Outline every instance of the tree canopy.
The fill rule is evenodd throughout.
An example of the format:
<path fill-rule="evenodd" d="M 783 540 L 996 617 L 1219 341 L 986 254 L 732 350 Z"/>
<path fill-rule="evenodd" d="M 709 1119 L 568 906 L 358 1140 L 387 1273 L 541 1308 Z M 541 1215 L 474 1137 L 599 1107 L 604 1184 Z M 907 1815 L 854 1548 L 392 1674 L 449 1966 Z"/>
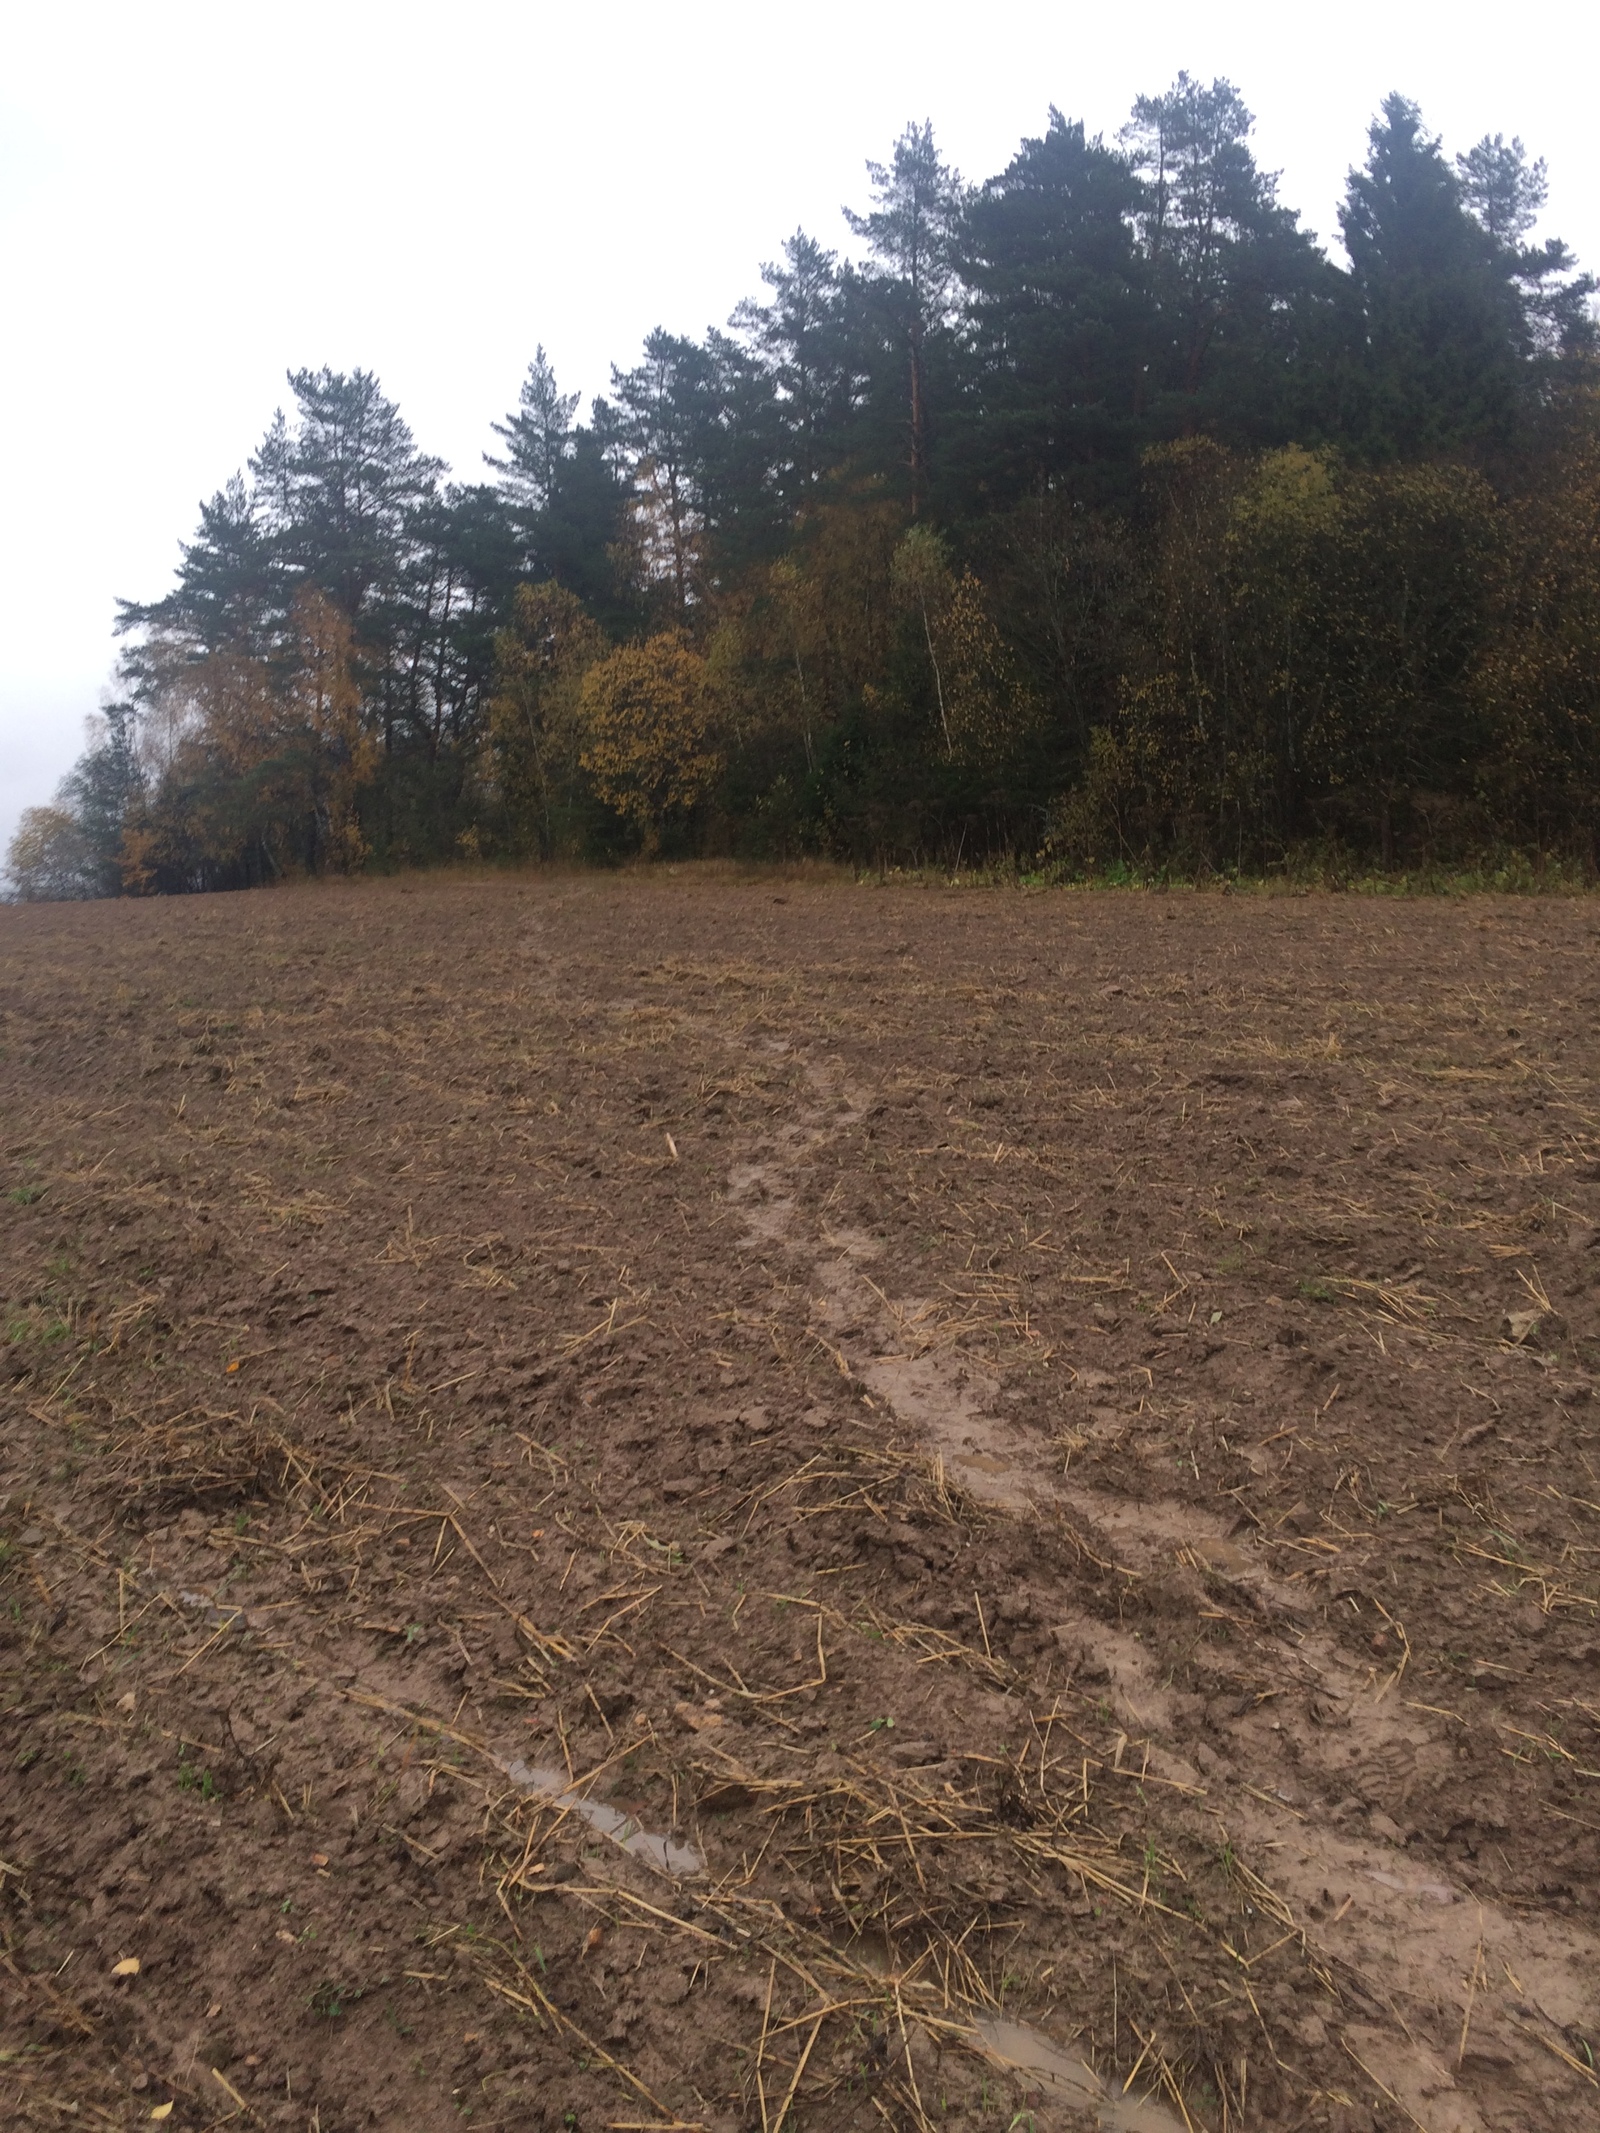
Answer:
<path fill-rule="evenodd" d="M 1396 865 L 1418 854 L 1559 850 L 1592 865 L 1600 773 L 1600 494 L 1595 282 L 1540 224 L 1548 175 L 1519 139 L 1492 134 L 1452 157 L 1406 97 L 1386 98 L 1345 188 L 1340 259 L 1318 245 L 1255 158 L 1252 115 L 1234 84 L 1180 75 L 1108 140 L 1056 108 L 995 176 L 970 184 L 950 166 L 928 121 L 908 123 L 845 216 L 848 252 L 797 229 L 759 271 L 760 290 L 700 336 L 660 325 L 587 404 L 538 346 L 476 479 L 453 481 L 369 372 L 298 369 L 256 452 L 205 504 L 166 594 L 123 604 L 120 688 L 53 808 L 30 814 L 9 859 L 13 893 L 37 897 L 246 886 L 292 874 L 482 854 L 615 857 L 637 850 L 830 851 L 863 859 L 1002 854 L 1063 866 L 1275 865 L 1307 844 Z"/>

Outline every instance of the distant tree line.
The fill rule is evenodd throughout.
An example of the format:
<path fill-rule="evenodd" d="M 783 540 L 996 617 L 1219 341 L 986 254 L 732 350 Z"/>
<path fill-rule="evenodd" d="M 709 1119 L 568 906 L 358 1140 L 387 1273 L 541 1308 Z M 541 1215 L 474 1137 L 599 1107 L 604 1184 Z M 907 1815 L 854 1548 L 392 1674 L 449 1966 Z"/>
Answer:
<path fill-rule="evenodd" d="M 539 349 L 481 483 L 450 482 L 367 372 L 302 371 L 254 457 L 205 507 L 167 595 L 122 607 L 122 691 L 52 808 L 30 811 L 10 852 L 14 891 L 42 895 L 171 892 L 458 856 L 618 857 L 635 852 L 830 853 L 866 862 L 1011 858 L 1066 870 L 1274 868 L 1309 852 L 1380 867 L 1517 852 L 1594 866 L 1600 779 L 1600 409 L 1593 282 L 1561 242 L 1530 237 L 1546 195 L 1544 166 L 1497 134 L 1451 161 L 1405 98 L 1387 99 L 1339 213 L 1347 265 L 1321 251 L 1251 154 L 1251 117 L 1231 84 L 1180 78 L 1109 142 L 1056 112 L 998 176 L 970 186 L 942 160 L 930 125 L 910 125 L 871 178 L 856 264 L 797 231 L 726 326 L 694 339 L 657 329 L 583 420 Z"/>

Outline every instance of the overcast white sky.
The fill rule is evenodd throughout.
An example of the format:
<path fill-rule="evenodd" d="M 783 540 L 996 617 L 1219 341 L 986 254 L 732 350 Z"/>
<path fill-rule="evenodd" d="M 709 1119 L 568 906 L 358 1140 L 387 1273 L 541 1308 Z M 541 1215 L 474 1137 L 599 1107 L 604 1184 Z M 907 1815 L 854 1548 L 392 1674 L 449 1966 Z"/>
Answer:
<path fill-rule="evenodd" d="M 1113 134 L 1137 93 L 1165 88 L 1179 68 L 1231 77 L 1256 113 L 1259 158 L 1282 173 L 1282 194 L 1324 238 L 1371 115 L 1391 87 L 1415 97 L 1451 152 L 1494 130 L 1518 135 L 1551 166 L 1546 224 L 1600 267 L 1600 182 L 1593 142 L 1600 11 L 1591 0 L 1554 0 L 1532 12 L 1462 0 L 1351 0 L 1326 8 L 1215 0 L 1209 5 L 836 0 L 780 9 L 697 0 L 581 7 L 538 0 L 311 0 L 91 0 L 9 8 L 0 37 L 0 403 L 5 429 L 0 565 L 0 850 L 21 807 L 49 797 L 113 668 L 113 598 L 162 592 L 199 504 L 244 461 L 282 398 L 289 365 L 373 368 L 426 447 L 471 479 L 540 339 L 566 386 L 594 392 L 656 322 L 692 332 L 724 319 L 797 223 L 839 245 L 841 202 L 864 203 L 864 158 L 883 157 L 906 119 L 931 117 L 943 148 L 971 179 L 994 173 L 1055 104 Z"/>

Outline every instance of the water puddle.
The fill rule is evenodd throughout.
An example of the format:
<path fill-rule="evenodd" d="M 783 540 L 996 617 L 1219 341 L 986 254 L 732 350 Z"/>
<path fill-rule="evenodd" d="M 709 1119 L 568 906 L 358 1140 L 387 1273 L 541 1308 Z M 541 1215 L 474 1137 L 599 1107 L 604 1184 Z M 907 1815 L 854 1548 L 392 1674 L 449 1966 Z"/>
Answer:
<path fill-rule="evenodd" d="M 1107 2084 L 1087 2063 L 1066 2053 L 1034 2029 L 997 2017 L 980 2017 L 974 2026 L 979 2047 L 997 2065 L 1020 2074 L 1049 2094 L 1070 2103 L 1095 2109 L 1102 2133 L 1183 2133 L 1178 2120 L 1158 2104 L 1129 2095 Z"/>
<path fill-rule="evenodd" d="M 575 1815 L 626 1852 L 640 1858 L 657 1871 L 676 1879 L 704 1874 L 705 1862 L 696 1848 L 644 1829 L 639 1823 L 616 1808 L 572 1792 L 560 1772 L 531 1765 L 519 1758 L 505 1765 L 506 1775 L 519 1789 L 542 1797 L 548 1805 Z"/>

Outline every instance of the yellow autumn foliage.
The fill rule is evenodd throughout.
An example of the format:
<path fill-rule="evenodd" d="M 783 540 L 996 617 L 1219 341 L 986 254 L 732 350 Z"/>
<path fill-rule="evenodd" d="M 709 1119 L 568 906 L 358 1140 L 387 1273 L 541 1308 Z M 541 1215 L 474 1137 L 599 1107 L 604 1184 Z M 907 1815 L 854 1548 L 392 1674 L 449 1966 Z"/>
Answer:
<path fill-rule="evenodd" d="M 668 819 L 691 810 L 708 795 L 723 770 L 723 757 L 716 738 L 715 693 L 705 659 L 676 631 L 657 634 L 641 644 L 622 646 L 586 672 L 580 697 L 584 734 L 581 762 L 599 798 L 636 829 L 646 854 L 656 851 Z"/>
<path fill-rule="evenodd" d="M 8 848 L 5 871 L 12 895 L 19 901 L 48 901 L 78 899 L 95 893 L 92 856 L 79 823 L 71 813 L 59 806 L 35 806 L 24 809 Z"/>

